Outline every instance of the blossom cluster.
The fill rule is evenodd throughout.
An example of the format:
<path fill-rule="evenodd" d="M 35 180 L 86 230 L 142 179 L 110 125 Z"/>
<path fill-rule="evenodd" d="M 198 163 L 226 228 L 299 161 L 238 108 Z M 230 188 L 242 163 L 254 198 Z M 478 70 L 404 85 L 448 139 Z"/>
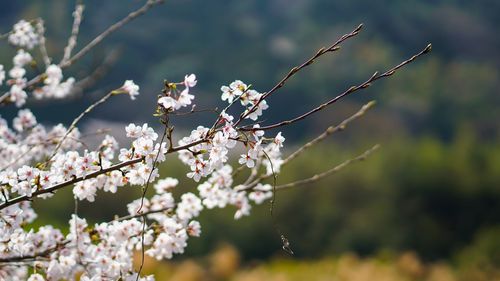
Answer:
<path fill-rule="evenodd" d="M 75 82 L 73 76 L 63 81 L 63 75 L 61 67 L 56 64 L 46 65 L 44 72 L 37 75 L 29 80 L 27 76 L 30 71 L 30 67 L 35 66 L 33 58 L 31 54 L 26 49 L 31 49 L 35 46 L 40 43 L 41 34 L 27 21 L 22 20 L 14 25 L 13 29 L 8 38 L 10 43 L 18 48 L 17 53 L 13 58 L 11 67 L 8 72 L 9 79 L 5 83 L 11 88 L 5 94 L 10 102 L 15 103 L 16 107 L 21 107 L 25 104 L 28 97 L 27 91 L 30 86 L 35 86 L 31 90 L 34 97 L 38 99 L 45 98 L 65 98 L 70 94 Z M 4 65 L 0 64 L 0 87 L 6 78 L 6 71 Z"/>
<path fill-rule="evenodd" d="M 223 92 L 221 97 L 223 101 L 226 100 L 231 104 L 235 100 L 239 100 L 242 106 L 246 107 L 245 114 L 249 118 L 255 121 L 262 115 L 263 110 L 269 109 L 266 100 L 261 100 L 263 94 L 258 92 L 254 89 L 250 89 L 248 85 L 237 79 L 228 86 L 222 86 L 221 91 Z"/>
<path fill-rule="evenodd" d="M 261 93 L 239 80 L 221 88 L 221 99 L 229 104 L 219 113 L 212 127 L 199 126 L 183 137 L 179 137 L 175 147 L 167 117 L 191 105 L 194 112 L 195 88 L 198 82 L 195 74 L 185 75 L 183 82 L 165 84 L 165 88 L 157 102 L 157 112 L 166 129 L 162 137 L 155 129 L 147 124 L 129 124 L 124 131 L 131 142 L 122 147 L 112 135 L 105 135 L 95 148 L 85 144 L 76 123 L 67 128 L 62 124 L 51 126 L 43 125 L 26 105 L 29 98 L 64 98 L 70 95 L 76 79 L 71 77 L 65 80 L 62 66 L 45 61 L 43 72 L 34 73 L 37 63 L 29 50 L 44 42 L 43 34 L 28 21 L 20 21 L 13 28 L 8 40 L 17 50 L 8 71 L 0 64 L 0 85 L 8 89 L 0 99 L 0 104 L 14 104 L 19 108 L 16 117 L 10 122 L 0 116 L 0 280 L 74 280 L 78 275 L 81 280 L 154 280 L 153 276 L 140 276 L 134 267 L 134 252 L 143 250 L 145 254 L 157 259 L 169 259 L 184 252 L 191 237 L 198 237 L 202 234 L 201 224 L 197 219 L 204 209 L 231 207 L 235 210 L 234 219 L 249 215 L 253 204 L 260 204 L 273 196 L 273 187 L 262 182 L 263 178 L 279 172 L 282 164 L 281 151 L 285 138 L 279 133 L 269 138 L 257 123 L 250 124 L 252 130 L 242 130 L 240 124 L 244 120 L 255 122 L 269 106 Z M 39 216 L 30 202 L 53 197 L 60 188 L 71 188 L 75 200 L 93 202 L 100 192 L 116 193 L 120 188 L 140 187 L 146 195 L 127 204 L 129 214 L 92 225 L 75 213 L 70 216 L 66 231 L 47 224 L 36 229 L 31 226 Z M 160 176 L 159 166 L 171 153 L 177 153 L 178 157 L 186 166 L 186 178 L 198 188 L 178 187 L 179 179 Z M 133 100 L 139 95 L 140 87 L 131 80 L 126 80 L 122 86 L 110 92 L 109 96 L 125 93 Z M 236 180 L 235 175 L 248 169 L 246 181 Z M 236 115 L 228 113 L 237 101 L 242 106 Z M 153 184 L 154 194 L 146 194 L 149 183 Z M 173 195 L 173 189 L 181 189 L 179 198 Z"/>
<path fill-rule="evenodd" d="M 37 45 L 38 45 L 40 40 L 40 36 L 33 25 L 29 21 L 21 20 L 13 26 L 13 30 L 9 35 L 8 39 L 11 44 L 19 47 L 31 49 Z"/>
<path fill-rule="evenodd" d="M 18 198 L 48 198 L 54 195 L 53 187 L 74 181 L 73 194 L 76 200 L 94 201 L 99 191 L 113 193 L 126 186 L 144 186 L 160 178 L 157 165 L 165 160 L 171 146 L 166 141 L 160 142 L 158 133 L 147 124 L 140 125 L 130 124 L 125 128 L 126 136 L 132 139 L 129 147 L 121 147 L 112 136 L 106 135 L 99 146 L 94 151 L 82 146 L 78 129 L 70 131 L 60 124 L 49 129 L 39 123 L 30 109 L 20 109 L 10 128 L 6 120 L 0 118 L 0 144 L 2 151 L 0 178 L 2 198 L 0 202 L 0 259 L 42 255 L 49 258 L 35 261 L 33 265 L 38 273 L 31 275 L 29 280 L 48 280 L 72 279 L 79 273 L 83 273 L 82 280 L 106 280 L 120 277 L 130 280 L 138 276 L 133 267 L 133 251 L 145 248 L 145 254 L 158 259 L 170 259 L 175 254 L 183 253 L 188 244 L 188 238 L 201 236 L 201 225 L 196 219 L 204 209 L 235 207 L 235 219 L 250 214 L 251 202 L 259 204 L 272 196 L 272 187 L 251 177 L 244 183 L 237 184 L 233 178 L 235 170 L 228 159 L 243 149 L 237 169 L 249 168 L 254 176 L 263 166 L 266 174 L 277 173 L 282 162 L 280 150 L 284 140 L 280 133 L 268 139 L 256 124 L 251 132 L 243 132 L 235 126 L 234 117 L 224 111 L 220 113 L 215 124 L 210 128 L 200 126 L 178 141 L 178 147 L 186 147 L 177 151 L 180 160 L 190 168 L 187 177 L 199 183 L 196 193 L 185 191 L 177 201 L 171 192 L 180 182 L 176 179 L 166 177 L 154 184 L 155 196 L 140 198 L 128 204 L 129 216 L 89 226 L 85 219 L 73 214 L 68 224 L 69 234 L 63 235 L 63 231 L 48 225 L 36 230 L 23 227 L 35 221 L 37 215 L 28 200 L 7 206 L 10 200 Z M 192 103 L 194 96 L 188 92 L 197 84 L 196 75 L 186 75 L 184 82 L 171 85 L 175 91 L 180 84 L 185 88 L 179 93 L 168 91 L 158 99 L 158 105 L 165 114 L 170 114 Z M 28 267 L 9 266 L 0 266 L 0 276 L 17 276 L 18 281 L 28 277 Z M 140 88 L 129 79 L 120 89 L 135 99 Z M 245 91 L 233 98 L 243 100 L 248 99 Z M 250 103 L 243 101 L 243 112 L 250 110 Z M 114 169 L 114 164 L 130 163 Z M 50 77 L 56 79 L 61 75 L 54 75 Z M 152 280 L 151 276 L 142 280 Z M 230 85 L 242 83 L 237 81 Z"/>
<path fill-rule="evenodd" d="M 282 166 L 307 148 L 361 115 L 372 103 L 367 104 L 356 114 L 311 141 L 283 160 L 282 150 L 285 139 L 280 132 L 270 135 L 268 131 L 305 118 L 353 92 L 367 88 L 376 80 L 391 76 L 395 71 L 431 50 L 431 45 L 409 59 L 381 74 L 376 73 L 364 83 L 351 87 L 342 94 L 296 118 L 262 127 L 259 119 L 269 107 L 266 98 L 279 88 L 299 70 L 311 64 L 320 56 L 338 49 L 339 44 L 358 33 L 362 25 L 342 37 L 328 48 L 323 48 L 307 61 L 293 69 L 268 92 L 259 92 L 239 79 L 221 88 L 221 99 L 227 103 L 223 110 L 214 109 L 217 115 L 212 126 L 197 126 L 184 136 L 175 135 L 170 116 L 196 113 L 195 97 L 197 78 L 194 74 L 185 75 L 184 80 L 176 83 L 165 82 L 165 87 L 156 102 L 156 115 L 162 125 L 161 134 L 148 124 L 129 124 L 124 131 L 130 142 L 122 147 L 112 135 L 104 135 L 100 144 L 87 145 L 77 125 L 84 116 L 113 96 L 126 93 L 133 101 L 139 96 L 140 87 L 131 80 L 126 80 L 122 86 L 110 91 L 75 118 L 69 127 L 59 124 L 52 126 L 43 125 L 28 107 L 30 98 L 65 98 L 72 94 L 76 79 L 72 77 L 65 79 L 63 71 L 115 30 L 162 1 L 149 0 L 144 6 L 111 26 L 72 57 L 71 53 L 76 44 L 84 6 L 77 4 L 72 31 L 60 63 L 53 63 L 46 52 L 43 20 L 17 22 L 8 34 L 8 42 L 16 48 L 11 65 L 0 64 L 0 106 L 15 105 L 19 110 L 11 122 L 0 116 L 0 280 L 78 280 L 89 281 L 112 280 L 132 280 L 153 281 L 154 276 L 141 276 L 142 264 L 138 271 L 134 264 L 134 253 L 139 252 L 159 260 L 168 259 L 185 251 L 191 237 L 199 237 L 203 231 L 198 218 L 203 210 L 228 207 L 235 211 L 234 218 L 239 219 L 250 214 L 253 204 L 260 204 L 273 197 L 276 189 L 312 181 L 336 171 L 354 160 L 362 160 L 376 147 L 327 171 L 307 179 L 274 187 L 266 181 L 280 172 Z M 93 202 L 101 192 L 113 193 L 126 188 L 137 188 L 143 195 L 127 204 L 128 214 L 92 224 L 78 214 L 77 201 Z M 50 225 L 35 227 L 38 215 L 31 202 L 54 197 L 59 190 L 71 188 L 76 211 L 68 217 L 67 229 L 58 229 Z M 179 160 L 185 165 L 186 177 L 183 182 L 197 186 L 193 189 L 183 186 L 178 179 L 160 175 L 160 165 L 172 154 L 177 154 Z M 287 238 L 281 234 L 283 249 L 292 254 Z M 35 61 L 37 48 L 44 64 Z M 154 194 L 147 188 L 153 184 Z"/>

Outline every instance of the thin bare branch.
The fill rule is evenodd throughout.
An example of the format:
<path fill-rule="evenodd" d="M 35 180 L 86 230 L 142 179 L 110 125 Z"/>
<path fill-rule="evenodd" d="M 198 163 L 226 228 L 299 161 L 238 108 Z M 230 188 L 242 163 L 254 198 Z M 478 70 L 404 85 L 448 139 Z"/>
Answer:
<path fill-rule="evenodd" d="M 352 86 L 339 95 L 332 99 L 305 113 L 295 118 L 270 125 L 260 127 L 259 130 L 267 130 L 272 129 L 291 124 L 304 119 L 309 116 L 317 112 L 338 101 L 344 97 L 349 95 L 359 90 L 365 89 L 369 87 L 374 82 L 382 78 L 388 77 L 392 75 L 399 69 L 408 64 L 412 62 L 419 57 L 427 53 L 431 50 L 431 44 L 429 44 L 423 50 L 397 65 L 381 74 L 375 72 L 369 79 L 362 83 L 356 86 Z M 240 130 L 250 131 L 253 129 L 249 127 L 244 127 Z"/>
<path fill-rule="evenodd" d="M 39 47 L 45 67 L 47 67 L 51 64 L 51 60 L 48 54 L 46 47 L 45 32 L 44 22 L 40 17 L 36 22 L 36 27 L 40 38 Z"/>
<path fill-rule="evenodd" d="M 138 214 L 140 213 L 138 213 L 131 215 L 124 216 L 113 219 L 113 221 L 120 221 L 127 220 L 135 218 L 137 218 L 145 216 L 152 214 L 166 212 L 172 209 L 173 208 L 160 208 L 162 209 L 151 210 Z"/>
<path fill-rule="evenodd" d="M 74 97 L 83 94 L 84 91 L 89 88 L 96 84 L 96 82 L 103 78 L 107 73 L 109 69 L 117 60 L 119 56 L 119 51 L 115 49 L 108 53 L 102 62 L 102 63 L 97 66 L 90 74 L 79 81 L 75 83 L 71 91 L 70 97 Z"/>
<path fill-rule="evenodd" d="M 75 9 L 73 13 L 73 17 L 74 19 L 72 27 L 71 35 L 68 40 L 67 46 L 64 49 L 64 54 L 62 60 L 61 59 L 61 64 L 65 63 L 66 61 L 70 59 L 72 50 L 73 50 L 77 43 L 78 36 L 83 13 L 84 9 L 84 5 L 79 3 L 77 3 Z"/>
<path fill-rule="evenodd" d="M 325 139 L 327 137 L 338 131 L 344 130 L 349 123 L 360 117 L 364 115 L 366 111 L 375 105 L 375 101 L 371 101 L 366 104 L 357 112 L 348 118 L 344 120 L 336 126 L 330 126 L 321 134 L 298 149 L 287 157 L 282 164 L 283 167 L 285 165 L 309 148 Z"/>
<path fill-rule="evenodd" d="M 281 167 L 283 167 L 297 157 L 306 150 L 316 144 L 324 140 L 328 136 L 338 131 L 342 130 L 351 122 L 360 117 L 364 115 L 366 111 L 375 105 L 375 101 L 371 101 L 366 104 L 357 112 L 351 116 L 344 120 L 336 126 L 331 126 L 327 128 L 324 132 L 313 139 L 304 145 L 299 148 L 282 161 Z M 253 189 L 256 185 L 266 179 L 270 178 L 273 174 L 262 174 L 258 177 L 253 179 L 250 183 L 246 182 L 244 186 L 241 190 L 249 190 Z M 233 176 L 238 173 L 246 167 L 244 164 L 237 169 L 233 172 Z"/>
<path fill-rule="evenodd" d="M 316 59 L 327 53 L 336 51 L 340 49 L 340 44 L 346 40 L 357 35 L 361 30 L 364 24 L 361 24 L 349 33 L 343 35 L 335 42 L 327 48 L 323 47 L 318 50 L 313 56 L 300 65 L 291 68 L 289 72 L 274 86 L 270 90 L 263 94 L 257 103 L 249 110 L 245 113 L 243 113 L 235 124 L 236 126 L 246 117 L 257 109 L 259 104 L 269 96 L 277 90 L 285 85 L 286 81 L 298 72 L 304 68 L 314 63 Z"/>
<path fill-rule="evenodd" d="M 2 34 L 0 34 L 0 40 L 7 39 L 8 37 L 12 32 L 13 31 L 9 31 L 9 32 Z"/>
<path fill-rule="evenodd" d="M 124 18 L 111 26 L 95 38 L 87 45 L 81 49 L 78 53 L 64 62 L 62 62 L 58 65 L 62 68 L 65 68 L 72 65 L 72 64 L 85 55 L 108 36 L 129 22 L 136 18 L 145 13 L 154 6 L 163 3 L 163 0 L 148 0 L 143 6 L 136 10 L 130 13 Z M 26 84 L 26 89 L 34 85 L 42 80 L 43 76 L 41 74 L 36 76 L 30 80 Z M 0 96 L 0 104 L 3 104 L 7 102 L 11 92 L 6 92 Z"/>
<path fill-rule="evenodd" d="M 92 104 L 84 111 L 78 116 L 75 118 L 68 129 L 65 134 L 58 143 L 51 154 L 51 155 L 45 163 L 50 162 L 50 161 L 56 154 L 70 133 L 76 128 L 76 124 L 87 114 L 93 110 L 94 108 L 103 103 L 113 95 L 115 94 L 115 91 L 111 91 L 99 100 Z"/>
<path fill-rule="evenodd" d="M 355 162 L 363 161 L 371 154 L 379 148 L 380 146 L 377 144 L 360 155 L 354 158 L 349 159 L 334 167 L 328 170 L 321 173 L 315 175 L 309 178 L 304 179 L 289 183 L 276 186 L 276 190 L 280 190 L 310 183 L 317 181 L 325 177 L 335 173 L 341 170 L 347 166 Z"/>
<path fill-rule="evenodd" d="M 129 22 L 140 16 L 145 13 L 154 6 L 159 4 L 163 2 L 163 0 L 148 0 L 143 6 L 136 10 L 128 14 L 126 17 L 107 28 L 107 29 L 96 37 L 94 39 L 78 52 L 75 55 L 61 63 L 60 66 L 63 68 L 71 65 L 85 55 L 96 46 L 101 42 L 108 36 Z"/>

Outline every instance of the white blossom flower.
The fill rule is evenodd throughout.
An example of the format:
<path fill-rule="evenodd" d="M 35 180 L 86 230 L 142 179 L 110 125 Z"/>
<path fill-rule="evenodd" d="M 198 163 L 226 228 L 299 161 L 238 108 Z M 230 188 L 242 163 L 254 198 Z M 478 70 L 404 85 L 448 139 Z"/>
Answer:
<path fill-rule="evenodd" d="M 158 181 L 154 186 L 156 193 L 160 194 L 171 191 L 171 189 L 172 189 L 177 186 L 179 182 L 177 179 L 169 177 L 168 177 Z"/>
<path fill-rule="evenodd" d="M 194 220 L 190 222 L 189 223 L 187 227 L 187 232 L 190 236 L 199 237 L 201 233 L 201 226 L 199 222 Z"/>
<path fill-rule="evenodd" d="M 192 178 L 195 182 L 199 182 L 201 178 L 202 174 L 200 169 L 196 168 L 193 171 L 186 174 L 188 176 L 186 177 Z"/>
<path fill-rule="evenodd" d="M 141 156 L 145 156 L 152 153 L 154 148 L 154 145 L 153 140 L 146 138 L 141 137 L 134 141 L 133 145 L 137 154 Z"/>
<path fill-rule="evenodd" d="M 250 192 L 249 196 L 248 196 L 250 200 L 253 200 L 256 204 L 260 204 L 266 200 L 272 197 L 272 186 L 268 184 L 264 184 L 259 183 L 254 187 L 252 192 Z"/>
<path fill-rule="evenodd" d="M 229 102 L 227 103 L 232 103 L 235 96 L 234 92 L 230 87 L 226 86 L 222 86 L 221 89 L 222 93 L 221 98 L 224 102 L 226 100 Z"/>
<path fill-rule="evenodd" d="M 155 132 L 153 128 L 149 127 L 147 123 L 144 123 L 142 127 L 141 128 L 141 136 L 144 138 L 150 139 L 154 141 L 158 138 L 158 134 Z"/>
<path fill-rule="evenodd" d="M 260 124 L 255 124 L 252 129 L 252 134 L 257 141 L 263 136 L 265 132 L 263 130 L 259 130 L 260 126 Z"/>
<path fill-rule="evenodd" d="M 129 94 L 131 99 L 134 100 L 135 100 L 135 96 L 139 95 L 139 86 L 134 83 L 133 80 L 126 80 L 121 88 L 124 91 L 128 94 Z"/>
<path fill-rule="evenodd" d="M 184 84 L 186 87 L 191 88 L 197 85 L 196 75 L 195 74 L 191 74 L 189 75 L 185 75 Z"/>
<path fill-rule="evenodd" d="M 18 81 L 22 79 L 26 73 L 26 71 L 24 68 L 16 66 L 13 67 L 13 68 L 9 70 L 9 76 L 14 79 Z M 19 86 L 19 84 L 17 82 L 15 85 Z"/>
<path fill-rule="evenodd" d="M 36 188 L 35 186 L 31 185 L 29 181 L 22 181 L 13 185 L 11 189 L 12 192 L 16 192 L 20 195 L 24 195 L 30 197 L 31 197 Z"/>
<path fill-rule="evenodd" d="M 35 168 L 29 167 L 31 166 L 24 165 L 23 167 L 19 168 L 17 172 L 19 181 L 20 180 L 25 180 L 30 181 L 34 179 L 39 174 L 39 170 Z"/>
<path fill-rule="evenodd" d="M 23 47 L 27 47 L 25 48 L 31 49 L 39 43 L 39 36 L 36 32 L 32 24 L 24 20 L 21 20 L 13 26 L 13 29 L 8 38 L 9 42 L 10 43 L 16 46 Z"/>
<path fill-rule="evenodd" d="M 282 136 L 281 132 L 279 132 L 274 139 L 274 143 L 279 147 L 283 147 L 283 143 L 285 140 L 286 139 Z"/>
<path fill-rule="evenodd" d="M 37 124 L 36 118 L 35 117 L 32 112 L 28 109 L 18 110 L 18 115 L 13 121 L 13 126 L 17 131 L 21 132 L 33 127 Z"/>
<path fill-rule="evenodd" d="M 131 123 L 125 128 L 126 132 L 126 136 L 132 138 L 139 138 L 141 135 L 141 127 L 136 125 L 132 123 Z"/>
<path fill-rule="evenodd" d="M 20 107 L 25 104 L 27 97 L 27 93 L 23 90 L 24 89 L 16 84 L 13 84 L 9 92 L 10 96 L 10 100 L 15 103 L 17 107 Z"/>
<path fill-rule="evenodd" d="M 258 117 L 262 115 L 263 111 L 264 110 L 269 108 L 269 106 L 267 104 L 266 100 L 262 100 L 256 107 L 254 105 L 250 106 L 250 109 L 245 110 L 245 114 L 249 113 L 246 118 L 250 118 L 251 120 L 255 121 L 259 118 Z"/>
<path fill-rule="evenodd" d="M 246 154 L 242 154 L 238 162 L 243 165 L 244 164 L 249 168 L 253 168 L 255 166 L 255 162 L 249 154 L 248 153 Z"/>
<path fill-rule="evenodd" d="M 223 101 L 227 99 L 228 103 L 232 103 L 234 99 L 241 96 L 248 90 L 248 86 L 240 80 L 237 80 L 233 82 L 228 86 L 222 86 L 221 89 L 222 93 L 221 98 Z"/>
<path fill-rule="evenodd" d="M 165 109 L 170 109 L 174 110 L 181 107 L 179 106 L 178 105 L 178 101 L 173 98 L 169 96 L 165 96 L 167 97 L 162 97 L 158 99 L 158 104 L 162 105 Z"/>
<path fill-rule="evenodd" d="M 186 193 L 181 196 L 181 202 L 179 203 L 178 204 L 176 212 L 178 218 L 182 220 L 188 220 L 199 215 L 200 212 L 203 208 L 201 201 L 197 196 L 192 193 Z"/>
<path fill-rule="evenodd" d="M 242 191 L 237 193 L 233 193 L 232 196 L 230 203 L 238 208 L 234 216 L 235 219 L 239 219 L 250 214 L 251 206 L 248 201 L 248 199 L 245 192 Z"/>
<path fill-rule="evenodd" d="M 181 107 L 185 107 L 191 104 L 193 99 L 194 99 L 194 95 L 189 94 L 189 89 L 187 86 L 181 93 L 178 98 L 177 103 L 177 109 Z"/>
<path fill-rule="evenodd" d="M 56 65 L 52 64 L 53 65 L 48 66 L 45 72 L 46 76 L 46 78 L 44 81 L 45 84 L 50 85 L 55 85 L 59 84 L 63 77 L 62 71 L 60 67 Z"/>
<path fill-rule="evenodd" d="M 76 183 L 73 189 L 73 192 L 76 198 L 80 200 L 84 200 L 84 199 L 90 202 L 92 202 L 95 200 L 95 196 L 97 191 L 96 180 L 94 179 L 90 179 L 80 182 Z"/>
<path fill-rule="evenodd" d="M 22 49 L 19 49 L 13 59 L 13 63 L 15 67 L 22 68 L 33 60 L 32 56 L 27 52 Z"/>

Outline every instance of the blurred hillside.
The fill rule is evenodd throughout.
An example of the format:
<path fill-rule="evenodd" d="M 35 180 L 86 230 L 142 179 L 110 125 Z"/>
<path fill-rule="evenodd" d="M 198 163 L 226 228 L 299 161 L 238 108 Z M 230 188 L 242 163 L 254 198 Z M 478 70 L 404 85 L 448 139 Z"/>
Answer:
<path fill-rule="evenodd" d="M 382 149 L 369 159 L 333 177 L 308 186 L 279 194 L 276 213 L 281 226 L 288 235 L 298 257 L 314 258 L 352 251 L 362 255 L 373 255 L 386 250 L 397 252 L 415 250 L 423 260 L 447 259 L 454 264 L 468 258 L 481 266 L 500 268 L 500 122 L 500 72 L 500 37 L 496 35 L 499 24 L 500 1 L 426 0 L 390 1 L 332 0 L 263 0 L 237 1 L 171 0 L 116 33 L 72 70 L 72 76 L 81 77 L 101 62 L 109 50 L 118 49 L 121 55 L 104 80 L 74 100 L 37 104 L 34 111 L 40 120 L 70 122 L 77 114 L 104 93 L 94 89 L 114 89 L 126 79 L 134 79 L 141 87 L 141 96 L 133 104 L 127 99 L 117 99 L 92 113 L 92 118 L 122 123 L 152 121 L 153 104 L 164 79 L 179 80 L 187 73 L 197 73 L 199 82 L 195 92 L 199 109 L 220 106 L 220 86 L 237 79 L 250 83 L 259 91 L 267 91 L 292 67 L 363 22 L 365 27 L 361 34 L 347 42 L 339 52 L 324 58 L 295 77 L 270 100 L 271 110 L 266 113 L 268 123 L 295 116 L 370 76 L 376 70 L 382 70 L 398 63 L 432 42 L 433 52 L 391 77 L 286 130 L 287 143 L 299 143 L 353 113 L 367 100 L 377 99 L 377 107 L 331 141 L 302 158 L 279 177 L 280 182 L 306 177 L 342 161 L 375 142 L 382 143 Z M 189 255 L 208 254 L 221 239 L 233 243 L 245 259 L 266 258 L 280 254 L 280 242 L 269 218 L 268 205 L 255 208 L 253 215 L 238 222 L 232 221 L 231 211 L 209 211 L 202 216 L 203 236 L 189 246 Z M 64 47 L 70 28 L 73 1 L 33 1 L 4 1 L 0 15 L 0 33 L 4 32 L 20 18 L 30 19 L 40 16 L 46 20 L 50 52 L 57 53 Z M 109 1 L 87 0 L 79 46 L 140 5 L 143 1 Z M 122 202 L 139 197 L 139 190 L 123 190 L 119 200 L 106 194 L 98 197 L 98 209 L 82 203 L 81 212 L 90 218 L 107 217 L 125 210 L 111 200 Z M 49 206 L 52 213 L 43 219 L 57 224 L 66 221 L 65 210 L 73 210 L 73 202 L 60 192 L 54 201 L 38 203 L 40 207 Z M 211 115 L 204 113 L 177 120 L 182 128 L 190 129 L 194 124 L 212 122 Z M 194 184 L 183 177 L 187 169 L 171 161 L 164 169 L 182 178 L 185 188 L 194 189 Z M 14 51 L 0 44 L 0 61 L 4 62 Z M 2 117 L 15 111 L 2 109 Z"/>
<path fill-rule="evenodd" d="M 77 67 L 73 74 L 80 77 L 103 59 L 107 51 L 117 47 L 122 55 L 105 80 L 97 86 L 106 89 L 114 88 L 125 79 L 135 79 L 143 89 L 138 105 L 123 99 L 100 110 L 93 117 L 123 122 L 151 120 L 152 105 L 164 79 L 177 80 L 187 73 L 197 73 L 200 82 L 197 91 L 198 107 L 214 107 L 220 104 L 220 87 L 238 78 L 252 84 L 257 90 L 266 91 L 294 65 L 301 62 L 322 46 L 327 45 L 362 22 L 366 26 L 361 35 L 348 42 L 341 51 L 324 59 L 295 78 L 270 101 L 274 109 L 268 116 L 270 121 L 294 116 L 338 93 L 354 83 L 363 81 L 375 71 L 391 66 L 421 49 L 429 42 L 433 43 L 433 54 L 409 67 L 394 77 L 356 95 L 290 130 L 287 135 L 292 136 L 300 129 L 310 133 L 323 129 L 329 121 L 342 119 L 346 109 L 369 99 L 377 99 L 380 105 L 374 132 L 384 136 L 409 132 L 415 135 L 429 134 L 447 140 L 451 140 L 461 126 L 469 125 L 482 138 L 497 139 L 499 131 L 498 115 L 499 95 L 500 38 L 494 35 L 499 23 L 497 15 L 500 5 L 498 1 L 385 1 L 274 0 L 232 1 L 172 0 L 151 11 L 112 36 Z M 21 17 L 28 18 L 42 17 L 46 20 L 48 37 L 52 39 L 48 52 L 58 53 L 63 47 L 70 29 L 73 1 L 12 1 L 0 11 L 0 24 L 4 31 Z M 80 44 L 89 41 L 108 26 L 142 4 L 143 1 L 103 1 L 85 0 L 86 7 Z M 42 104 L 39 108 L 40 113 L 55 122 L 61 116 L 52 113 L 54 108 L 64 112 L 68 122 L 72 120 L 75 110 L 85 108 L 90 101 L 84 98 L 57 105 Z M 84 96 L 94 99 L 103 94 L 89 91 Z M 182 123 L 187 127 L 196 121 L 206 119 L 202 116 L 196 120 L 190 119 Z M 2 45 L 3 58 L 9 54 Z M 126 106 L 128 115 L 120 114 Z"/>

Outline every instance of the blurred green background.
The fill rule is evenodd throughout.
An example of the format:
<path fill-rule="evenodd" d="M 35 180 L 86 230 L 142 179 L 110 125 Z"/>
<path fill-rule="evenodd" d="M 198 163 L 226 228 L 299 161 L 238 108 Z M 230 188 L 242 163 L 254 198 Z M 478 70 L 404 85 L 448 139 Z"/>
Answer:
<path fill-rule="evenodd" d="M 361 34 L 344 44 L 340 52 L 323 58 L 311 67 L 301 72 L 268 101 L 271 107 L 265 115 L 268 123 L 293 117 L 332 97 L 354 84 L 365 80 L 376 70 L 383 70 L 400 62 L 432 42 L 433 51 L 388 79 L 352 96 L 308 119 L 283 130 L 289 148 L 297 146 L 353 113 L 363 104 L 372 99 L 377 100 L 377 106 L 347 128 L 284 169 L 278 178 L 279 184 L 307 177 L 352 157 L 375 143 L 380 143 L 383 147 L 366 161 L 352 166 L 338 174 L 313 184 L 279 193 L 275 212 L 279 226 L 289 239 L 296 254 L 294 258 L 317 259 L 353 252 L 360 256 L 387 257 L 412 250 L 424 262 L 444 261 L 458 268 L 473 266 L 488 280 L 499 278 L 500 258 L 500 155 L 499 94 L 500 38 L 498 34 L 500 2 L 492 0 L 477 1 L 445 0 L 433 1 L 289 0 L 214 1 L 194 0 L 172 0 L 154 9 L 116 33 L 70 70 L 70 74 L 81 78 L 98 65 L 110 50 L 118 50 L 120 55 L 103 80 L 76 99 L 32 104 L 38 119 L 50 124 L 63 121 L 67 124 L 82 110 L 107 91 L 121 85 L 125 79 L 134 79 L 141 87 L 141 96 L 132 105 L 128 99 L 117 99 L 93 112 L 91 118 L 111 126 L 119 126 L 131 122 L 155 122 L 152 116 L 156 96 L 161 89 L 163 79 L 181 80 L 186 73 L 196 73 L 199 82 L 195 92 L 199 109 L 221 106 L 219 87 L 237 79 L 250 83 L 259 91 L 267 91 L 291 68 L 362 22 L 366 25 Z M 252 215 L 239 221 L 232 220 L 232 210 L 207 210 L 201 217 L 203 236 L 192 240 L 186 256 L 203 256 L 213 251 L 222 242 L 233 244 L 245 263 L 282 256 L 280 241 L 269 214 L 268 204 L 253 208 Z M 45 19 L 51 54 L 60 54 L 70 30 L 74 1 L 3 1 L 0 16 L 1 33 L 5 32 L 20 18 L 32 19 L 39 16 Z M 88 42 L 108 26 L 141 5 L 144 1 L 109 1 L 87 0 L 79 45 Z M 124 189 L 118 198 L 107 194 L 98 197 L 97 206 L 82 203 L 79 210 L 92 221 L 126 211 L 123 203 L 140 196 L 140 190 Z M 50 206 L 50 213 L 40 219 L 58 224 L 68 220 L 67 211 L 74 209 L 70 194 L 61 192 L 54 200 L 35 204 L 42 208 Z M 199 124 L 210 125 L 214 117 L 209 112 L 176 120 L 179 127 L 188 130 Z M 182 178 L 181 190 L 195 190 L 195 185 L 183 177 L 186 169 L 172 159 L 161 169 Z M 0 60 L 5 61 L 15 52 L 3 43 L 0 47 Z M 12 116 L 16 111 L 2 109 L 2 116 Z M 474 274 L 471 280 L 484 280 Z"/>

